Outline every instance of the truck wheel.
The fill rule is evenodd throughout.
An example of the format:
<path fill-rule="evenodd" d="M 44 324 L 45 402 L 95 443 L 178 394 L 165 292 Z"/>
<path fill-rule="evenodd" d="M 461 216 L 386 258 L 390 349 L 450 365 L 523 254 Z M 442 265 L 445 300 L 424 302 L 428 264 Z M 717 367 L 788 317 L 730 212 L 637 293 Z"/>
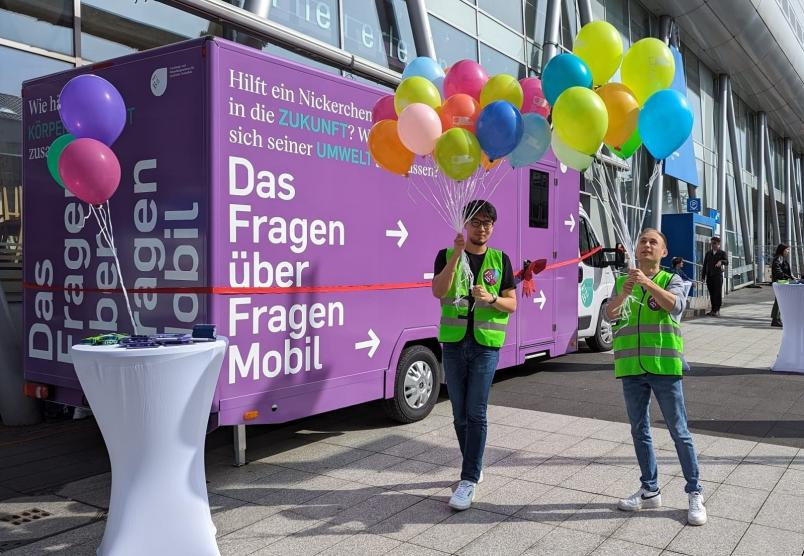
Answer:
<path fill-rule="evenodd" d="M 608 351 L 612 349 L 613 343 L 613 332 L 611 324 L 603 318 L 603 309 L 602 305 L 599 311 L 598 320 L 594 336 L 587 338 L 586 339 L 587 346 L 593 351 L 598 352 Z"/>
<path fill-rule="evenodd" d="M 414 345 L 404 349 L 400 357 L 396 372 L 394 397 L 384 400 L 384 409 L 389 418 L 402 423 L 411 423 L 425 418 L 432 410 L 438 398 L 441 384 L 441 367 L 439 361 L 430 349 L 421 345 Z"/>

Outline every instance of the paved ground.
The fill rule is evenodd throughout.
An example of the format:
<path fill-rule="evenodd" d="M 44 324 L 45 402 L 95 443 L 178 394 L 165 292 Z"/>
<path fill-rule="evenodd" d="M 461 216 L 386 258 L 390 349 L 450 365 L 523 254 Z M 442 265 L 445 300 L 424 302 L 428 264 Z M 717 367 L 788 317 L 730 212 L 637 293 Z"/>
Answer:
<path fill-rule="evenodd" d="M 630 494 L 638 485 L 638 472 L 617 382 L 612 378 L 610 355 L 582 353 L 500 373 L 493 389 L 485 479 L 474 509 L 456 514 L 445 504 L 458 475 L 459 453 L 451 425 L 448 400 L 442 400 L 428 420 L 403 427 L 385 421 L 375 403 L 276 427 L 263 427 L 249 431 L 249 466 L 232 468 L 227 430 L 208 437 L 207 464 L 210 498 L 221 554 L 491 554 L 804 554 L 804 405 L 804 376 L 769 374 L 781 331 L 769 328 L 768 288 L 731 295 L 720 319 L 701 319 L 684 324 L 692 370 L 685 386 L 705 483 L 710 522 L 702 529 L 685 526 L 683 484 L 670 437 L 663 428 L 654 429 L 666 507 L 632 516 L 615 510 L 616 497 Z M 0 550 L 15 555 L 52 554 L 93 555 L 102 535 L 110 485 L 106 456 L 93 420 L 23 429 L 0 429 Z M 8 516 L 27 510 L 29 521 L 14 526 Z"/>

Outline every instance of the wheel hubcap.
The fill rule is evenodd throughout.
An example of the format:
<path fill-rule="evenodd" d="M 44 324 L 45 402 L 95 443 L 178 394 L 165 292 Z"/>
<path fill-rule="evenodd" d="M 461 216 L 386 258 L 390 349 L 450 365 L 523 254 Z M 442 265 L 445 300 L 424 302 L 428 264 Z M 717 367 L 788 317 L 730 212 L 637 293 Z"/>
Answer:
<path fill-rule="evenodd" d="M 433 373 L 430 365 L 423 361 L 416 361 L 407 369 L 404 384 L 404 394 L 405 400 L 408 406 L 413 409 L 419 409 L 427 404 L 432 393 L 433 385 Z"/>
<path fill-rule="evenodd" d="M 611 323 L 604 321 L 601 324 L 600 338 L 608 345 L 612 344 L 613 339 L 613 335 Z"/>

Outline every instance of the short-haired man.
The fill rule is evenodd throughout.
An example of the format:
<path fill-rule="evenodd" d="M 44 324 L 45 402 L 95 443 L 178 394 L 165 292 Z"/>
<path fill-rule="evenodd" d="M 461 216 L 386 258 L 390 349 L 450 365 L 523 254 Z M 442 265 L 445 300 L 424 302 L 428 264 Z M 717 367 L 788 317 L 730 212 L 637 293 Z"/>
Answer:
<path fill-rule="evenodd" d="M 516 309 L 516 290 L 511 262 L 506 254 L 487 245 L 492 234 L 497 217 L 496 209 L 487 201 L 477 200 L 469 203 L 464 210 L 468 243 L 461 232 L 457 235 L 452 248 L 441 250 L 436 257 L 432 287 L 433 296 L 440 299 L 442 313 L 438 340 L 443 343 L 443 364 L 453 413 L 455 430 L 463 457 L 460 481 L 449 503 L 453 509 L 467 510 L 473 501 L 478 483 L 482 480 L 482 465 L 487 429 L 486 411 L 490 389 L 499 358 L 499 349 L 503 346 L 508 318 Z M 460 262 L 465 251 L 475 281 L 471 289 L 461 278 Z"/>
<path fill-rule="evenodd" d="M 656 229 L 648 228 L 642 231 L 636 246 L 637 267 L 617 279 L 613 296 L 606 309 L 608 319 L 620 319 L 614 328 L 615 376 L 621 380 L 636 454 L 641 472 L 641 488 L 631 496 L 618 502 L 620 510 L 631 511 L 660 507 L 661 503 L 656 460 L 652 442 L 649 411 L 651 392 L 655 395 L 674 443 L 686 482 L 689 506 L 688 524 L 703 525 L 707 519 L 699 476 L 699 468 L 692 437 L 688 429 L 682 382 L 684 363 L 682 338 L 679 323 L 686 304 L 685 285 L 679 276 L 660 269 L 660 260 L 667 255 L 666 237 Z"/>
<path fill-rule="evenodd" d="M 711 311 L 708 315 L 716 317 L 720 317 L 720 309 L 722 305 L 723 273 L 728 264 L 728 255 L 720 248 L 721 244 L 721 239 L 715 235 L 710 241 L 710 249 L 705 255 L 702 270 L 702 276 L 706 282 L 710 297 L 711 305 Z"/>

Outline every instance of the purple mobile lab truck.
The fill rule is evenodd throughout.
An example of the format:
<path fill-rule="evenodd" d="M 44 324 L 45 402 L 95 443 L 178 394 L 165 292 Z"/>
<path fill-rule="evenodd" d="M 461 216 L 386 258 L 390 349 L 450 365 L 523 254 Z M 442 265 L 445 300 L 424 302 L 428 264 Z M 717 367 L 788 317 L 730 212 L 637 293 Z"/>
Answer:
<path fill-rule="evenodd" d="M 391 416 L 406 423 L 427 416 L 436 400 L 442 378 L 437 332 L 440 309 L 429 288 L 436 251 L 450 245 L 454 235 L 425 201 L 410 192 L 407 180 L 375 167 L 367 147 L 372 105 L 385 92 L 222 40 L 205 37 L 26 82 L 23 87 L 25 152 L 24 369 L 29 391 L 63 404 L 86 404 L 70 360 L 69 347 L 86 337 L 109 332 L 132 332 L 112 254 L 98 239 L 98 227 L 85 205 L 51 179 L 44 156 L 49 145 L 63 131 L 57 109 L 59 91 L 70 78 L 83 73 L 99 74 L 120 89 L 129 112 L 125 130 L 112 147 L 121 162 L 123 180 L 109 205 L 123 274 L 140 333 L 189 331 L 195 323 L 214 323 L 230 343 L 211 410 L 212 426 L 277 423 L 384 398 Z M 510 172 L 492 196 L 499 215 L 492 242 L 516 262 L 544 258 L 553 263 L 578 258 L 579 175 L 562 171 L 549 153 L 539 165 Z M 500 367 L 516 366 L 535 354 L 555 356 L 577 349 L 579 265 L 570 263 L 537 276 L 537 298 L 521 300 L 501 352 Z M 235 438 L 244 440 L 244 429 L 238 426 Z"/>

